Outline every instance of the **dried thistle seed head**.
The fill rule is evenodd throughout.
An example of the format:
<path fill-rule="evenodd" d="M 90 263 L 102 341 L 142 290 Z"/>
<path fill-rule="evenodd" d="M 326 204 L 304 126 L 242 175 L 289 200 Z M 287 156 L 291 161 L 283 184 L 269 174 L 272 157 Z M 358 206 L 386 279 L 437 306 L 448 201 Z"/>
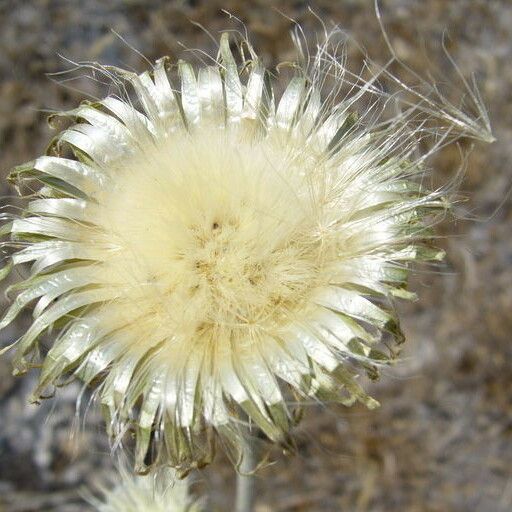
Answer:
<path fill-rule="evenodd" d="M 126 468 L 121 467 L 118 481 L 110 488 L 105 486 L 100 488 L 101 499 L 90 495 L 85 497 L 98 512 L 199 512 L 201 508 L 198 502 L 194 502 L 189 495 L 187 481 L 177 479 L 175 472 L 167 467 L 160 468 L 156 471 L 144 476 L 130 474 Z"/>
<path fill-rule="evenodd" d="M 246 430 L 239 427 L 246 418 L 272 441 L 289 445 L 294 415 L 289 402 L 312 399 L 378 405 L 355 381 L 361 369 L 373 377 L 397 356 L 392 344 L 403 339 L 392 304 L 394 296 L 410 298 L 406 285 L 410 261 L 441 259 L 443 252 L 430 248 L 430 226 L 447 205 L 443 191 L 428 192 L 423 183 L 425 158 L 435 149 L 420 153 L 419 142 L 432 132 L 423 126 L 421 104 L 426 104 L 425 117 L 433 116 L 433 100 L 397 110 L 395 116 L 384 116 L 390 96 L 378 91 L 375 84 L 349 74 L 330 49 L 329 38 L 310 62 L 295 67 L 295 73 L 276 102 L 271 79 L 247 41 L 250 56 L 237 66 L 226 34 L 222 36 L 217 64 L 197 69 L 180 60 L 175 90 L 163 60 L 141 75 L 121 71 L 95 70 L 134 87 L 138 106 L 125 96 L 111 96 L 67 113 L 76 123 L 59 134 L 47 154 L 13 171 L 10 178 L 20 184 L 31 182 L 41 185 L 23 213 L 2 228 L 15 249 L 9 266 L 32 262 L 29 276 L 10 289 L 18 294 L 0 325 L 5 327 L 24 308 L 35 300 L 33 325 L 16 341 L 15 372 L 25 372 L 37 358 L 39 337 L 49 329 L 54 342 L 43 360 L 37 396 L 69 373 L 96 387 L 110 435 L 117 440 L 130 428 L 136 435 L 136 470 L 145 471 L 147 463 L 167 461 L 183 470 L 210 462 L 215 438 L 219 435 L 235 460 L 240 460 Z M 364 94 L 372 100 L 360 107 Z"/>

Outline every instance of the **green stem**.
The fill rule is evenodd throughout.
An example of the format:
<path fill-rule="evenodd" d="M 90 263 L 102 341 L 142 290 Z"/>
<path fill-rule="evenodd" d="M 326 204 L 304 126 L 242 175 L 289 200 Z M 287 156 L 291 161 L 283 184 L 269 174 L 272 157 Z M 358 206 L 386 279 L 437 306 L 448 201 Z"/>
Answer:
<path fill-rule="evenodd" d="M 250 440 L 245 446 L 242 460 L 237 474 L 236 493 L 236 499 L 235 512 L 252 512 L 253 508 L 255 480 L 253 473 L 255 469 L 256 465 L 254 445 Z"/>

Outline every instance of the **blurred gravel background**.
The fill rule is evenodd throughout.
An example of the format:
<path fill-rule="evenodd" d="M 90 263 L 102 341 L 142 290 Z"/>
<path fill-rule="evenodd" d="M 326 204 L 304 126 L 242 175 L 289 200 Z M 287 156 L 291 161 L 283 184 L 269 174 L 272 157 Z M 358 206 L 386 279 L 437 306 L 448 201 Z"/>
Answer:
<path fill-rule="evenodd" d="M 462 189 L 468 200 L 457 207 L 461 217 L 478 217 L 478 221 L 452 221 L 440 226 L 440 235 L 452 235 L 444 245 L 449 256 L 440 274 L 418 273 L 411 284 L 421 297 L 416 303 L 400 305 L 408 343 L 404 363 L 388 372 L 373 390 L 383 407 L 371 412 L 360 408 L 333 410 L 308 409 L 300 434 L 300 455 L 288 459 L 275 454 L 275 463 L 262 471 L 258 479 L 256 512 L 340 511 L 349 512 L 509 512 L 512 508 L 512 315 L 512 202 L 505 197 L 512 183 L 512 3 L 508 0 L 381 0 L 386 27 L 399 56 L 422 71 L 427 56 L 448 83 L 455 75 L 439 48 L 444 30 L 449 31 L 448 49 L 466 76 L 475 71 L 498 141 L 490 146 L 479 145 L 471 154 Z M 183 54 L 183 45 L 215 52 L 213 41 L 190 20 L 201 23 L 214 34 L 233 25 L 223 8 L 243 20 L 256 47 L 270 66 L 294 55 L 288 32 L 293 24 L 274 7 L 312 29 L 319 26 L 306 8 L 309 4 L 324 21 L 338 23 L 366 47 L 370 56 L 383 62 L 388 58 L 370 0 L 304 1 L 230 0 L 189 1 L 137 0 L 0 0 L 0 167 L 3 177 L 10 167 L 41 154 L 52 135 L 43 109 L 66 109 L 74 106 L 88 93 L 95 94 L 97 85 L 85 79 L 59 86 L 44 75 L 71 67 L 58 54 L 76 61 L 89 60 L 144 70 L 144 60 L 111 32 L 111 28 L 151 60 L 167 54 L 174 58 Z M 57 391 L 57 397 L 38 406 L 27 405 L 36 375 L 21 379 L 11 378 L 8 357 L 0 358 L 0 512 L 58 511 L 73 512 L 90 510 L 78 494 L 82 486 L 103 480 L 111 465 L 102 425 L 93 406 L 84 419 L 75 417 L 75 400 L 81 389 L 77 384 Z M 213 467 L 196 476 L 196 490 L 210 494 L 209 510 L 231 511 L 233 476 L 231 466 L 221 456 Z M 437 183 L 452 177 L 459 163 L 459 152 L 454 148 L 442 152 L 435 162 Z M 1 336 L 16 337 L 24 319 Z M 71 438 L 73 421 L 83 423 Z M 3 185 L 3 194 L 14 194 Z M 89 406 L 84 396 L 81 409 Z"/>

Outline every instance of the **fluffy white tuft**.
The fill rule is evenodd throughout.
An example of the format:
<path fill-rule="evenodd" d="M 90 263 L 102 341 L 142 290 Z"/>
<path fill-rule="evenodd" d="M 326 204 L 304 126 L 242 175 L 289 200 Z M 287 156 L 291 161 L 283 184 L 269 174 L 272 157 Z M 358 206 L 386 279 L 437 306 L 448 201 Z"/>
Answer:
<path fill-rule="evenodd" d="M 177 479 L 175 472 L 168 468 L 160 468 L 157 472 L 142 476 L 130 474 L 127 469 L 121 468 L 119 477 L 112 487 L 100 487 L 101 497 L 85 496 L 97 512 L 199 512 L 201 509 L 198 503 L 192 501 L 189 495 L 187 481 Z"/>
<path fill-rule="evenodd" d="M 149 73 L 101 70 L 133 87 L 137 98 L 111 96 L 68 113 L 75 123 L 59 134 L 46 155 L 14 170 L 10 178 L 20 185 L 34 181 L 41 185 L 24 212 L 2 228 L 14 249 L 9 266 L 32 262 L 29 276 L 9 290 L 18 293 L 0 326 L 8 325 L 22 309 L 35 301 L 33 323 L 16 344 L 15 371 L 24 373 L 37 358 L 39 337 L 52 329 L 53 345 L 44 358 L 36 398 L 69 373 L 96 387 L 112 438 L 119 439 L 131 428 L 136 434 L 136 469 L 143 472 L 151 462 L 169 462 L 185 471 L 211 461 L 216 432 L 237 462 L 243 450 L 246 417 L 271 440 L 290 447 L 290 432 L 296 417 L 290 404 L 312 399 L 350 404 L 357 400 L 372 408 L 377 405 L 355 381 L 361 369 L 374 379 L 380 366 L 393 362 L 402 337 L 393 307 L 393 297 L 414 297 L 405 289 L 411 261 L 442 259 L 442 252 L 432 248 L 430 227 L 447 206 L 444 190 L 431 192 L 423 184 L 426 158 L 466 125 L 454 121 L 452 129 L 441 130 L 432 147 L 422 152 L 420 144 L 432 142 L 430 120 L 441 118 L 447 124 L 462 117 L 444 105 L 434 111 L 434 99 L 421 95 L 416 105 L 401 104 L 394 115 L 385 115 L 392 97 L 377 90 L 375 81 L 351 76 L 331 52 L 330 38 L 310 61 L 298 66 L 277 102 L 270 76 L 247 41 L 250 57 L 237 66 L 226 33 L 222 36 L 217 64 L 194 70 L 190 64 L 179 61 L 173 88 L 166 60 L 159 60 Z"/>

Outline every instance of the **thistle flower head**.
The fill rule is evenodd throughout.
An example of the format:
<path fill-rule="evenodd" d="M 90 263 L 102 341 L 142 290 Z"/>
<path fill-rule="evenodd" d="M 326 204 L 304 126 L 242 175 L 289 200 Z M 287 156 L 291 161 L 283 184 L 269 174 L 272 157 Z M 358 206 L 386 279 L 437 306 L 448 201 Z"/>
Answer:
<path fill-rule="evenodd" d="M 70 374 L 97 388 L 110 435 L 117 439 L 130 429 L 136 434 L 136 468 L 142 472 L 149 461 L 167 461 L 183 469 L 209 462 L 218 435 L 237 460 L 244 440 L 240 423 L 246 419 L 273 441 L 288 445 L 294 418 L 291 402 L 314 400 L 376 405 L 355 380 L 361 370 L 375 378 L 379 367 L 393 361 L 402 338 L 392 298 L 413 296 L 405 288 L 410 261 L 441 259 L 443 253 L 430 247 L 432 214 L 446 206 L 442 191 L 430 192 L 423 184 L 425 154 L 418 151 L 423 132 L 417 106 L 386 117 L 377 102 L 391 99 L 378 93 L 374 82 L 361 82 L 327 53 L 328 41 L 309 62 L 297 66 L 282 95 L 275 93 L 272 78 L 247 42 L 248 54 L 238 66 L 224 33 L 216 63 L 196 70 L 184 60 L 169 69 L 167 60 L 159 60 L 150 72 L 139 74 L 101 69 L 117 82 L 132 87 L 137 98 L 115 94 L 67 113 L 74 123 L 57 135 L 46 154 L 10 173 L 14 183 L 36 185 L 25 211 L 3 227 L 15 249 L 8 268 L 31 262 L 29 275 L 9 290 L 17 295 L 0 325 L 5 326 L 24 308 L 35 301 L 32 325 L 15 344 L 14 368 L 20 374 L 37 362 L 41 334 L 51 331 L 52 346 L 44 357 L 36 397 Z M 364 93 L 373 99 L 360 108 Z M 349 95 L 339 94 L 349 84 Z"/>
<path fill-rule="evenodd" d="M 102 494 L 101 499 L 91 496 L 87 498 L 98 512 L 200 512 L 200 506 L 190 499 L 186 480 L 178 480 L 174 471 L 167 467 L 163 467 L 156 472 L 144 476 L 130 474 L 126 468 L 120 468 L 120 475 L 117 482 L 110 488 L 105 487 L 100 489 Z"/>

